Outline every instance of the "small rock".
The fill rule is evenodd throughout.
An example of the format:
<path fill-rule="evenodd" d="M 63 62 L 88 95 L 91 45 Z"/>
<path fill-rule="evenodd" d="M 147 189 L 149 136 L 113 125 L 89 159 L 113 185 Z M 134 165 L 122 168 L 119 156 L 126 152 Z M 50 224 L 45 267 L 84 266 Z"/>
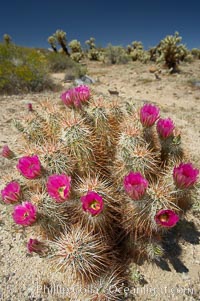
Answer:
<path fill-rule="evenodd" d="M 149 72 L 152 73 L 158 72 L 158 68 L 155 66 L 150 66 L 149 68 Z"/>
<path fill-rule="evenodd" d="M 108 90 L 108 92 L 112 95 L 119 95 L 119 92 L 115 90 Z"/>
<path fill-rule="evenodd" d="M 185 280 L 189 280 L 190 278 L 188 274 L 186 273 L 182 273 L 182 278 Z"/>
<path fill-rule="evenodd" d="M 76 81 L 74 81 L 76 85 L 92 84 L 96 83 L 95 82 L 95 80 L 87 75 L 83 76 L 80 78 L 74 80 Z"/>
<path fill-rule="evenodd" d="M 84 82 L 80 79 L 75 79 L 74 81 L 75 85 L 84 85 Z"/>
<path fill-rule="evenodd" d="M 94 79 L 87 75 L 86 75 L 82 77 L 81 76 L 81 80 L 85 82 L 86 83 L 90 84 L 94 84 L 96 81 Z"/>

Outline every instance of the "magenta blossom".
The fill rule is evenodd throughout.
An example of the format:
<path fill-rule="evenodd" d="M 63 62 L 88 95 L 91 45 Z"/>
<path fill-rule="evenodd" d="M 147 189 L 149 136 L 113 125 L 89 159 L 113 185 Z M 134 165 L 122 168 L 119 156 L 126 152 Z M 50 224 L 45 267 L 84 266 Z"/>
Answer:
<path fill-rule="evenodd" d="M 88 191 L 88 193 L 84 196 L 81 197 L 82 206 L 83 210 L 90 213 L 94 216 L 100 214 L 102 212 L 104 205 L 102 197 L 97 193 L 93 191 Z"/>
<path fill-rule="evenodd" d="M 178 221 L 179 221 L 179 217 L 173 210 L 167 209 L 163 209 L 156 213 L 155 220 L 157 224 L 163 227 L 171 227 L 175 226 Z"/>
<path fill-rule="evenodd" d="M 172 135 L 173 133 L 173 131 L 175 127 L 173 121 L 169 118 L 165 118 L 167 119 L 159 119 L 157 123 L 157 131 L 159 135 L 161 138 L 165 139 Z"/>
<path fill-rule="evenodd" d="M 31 112 L 33 111 L 33 108 L 32 103 L 28 103 L 28 111 Z"/>
<path fill-rule="evenodd" d="M 41 173 L 41 164 L 37 155 L 32 155 L 34 156 L 25 156 L 19 159 L 17 166 L 17 168 L 22 175 L 26 178 L 30 179 L 34 179 L 40 175 Z"/>
<path fill-rule="evenodd" d="M 63 202 L 68 199 L 70 193 L 71 181 L 71 177 L 68 176 L 63 174 L 59 175 L 55 174 L 50 176 L 49 177 L 47 183 L 47 190 L 50 196 L 56 200 L 56 202 L 60 202 L 59 203 Z"/>
<path fill-rule="evenodd" d="M 61 98 L 63 102 L 66 106 L 72 107 L 79 108 L 85 103 L 89 100 L 90 96 L 90 88 L 84 85 L 81 85 L 70 89 L 63 93 L 62 92 Z"/>
<path fill-rule="evenodd" d="M 9 159 L 13 158 L 14 154 L 10 149 L 8 146 L 9 145 L 4 145 L 1 152 L 1 155 L 6 158 Z"/>
<path fill-rule="evenodd" d="M 12 215 L 15 222 L 16 223 L 24 226 L 28 226 L 33 224 L 35 222 L 37 213 L 36 212 L 36 207 L 31 203 L 27 201 L 28 202 L 24 202 L 20 205 L 18 205 L 14 207 L 14 211 Z"/>
<path fill-rule="evenodd" d="M 41 254 L 39 253 L 43 253 L 44 249 L 44 244 L 36 239 L 34 239 L 30 238 L 27 244 L 27 248 L 29 253 L 33 253 L 33 252 Z"/>
<path fill-rule="evenodd" d="M 140 120 L 143 126 L 146 127 L 151 127 L 159 117 L 159 115 L 160 111 L 158 107 L 151 104 L 145 104 L 140 110 Z"/>
<path fill-rule="evenodd" d="M 145 193 L 148 186 L 148 182 L 139 172 L 133 173 L 135 172 L 130 172 L 124 179 L 124 188 L 127 194 L 134 200 L 140 200 L 143 196 Z"/>
<path fill-rule="evenodd" d="M 89 100 L 90 96 L 90 90 L 88 86 L 84 85 L 80 85 L 80 86 L 75 87 L 76 95 L 77 93 L 77 97 L 83 104 L 83 102 L 87 102 Z"/>
<path fill-rule="evenodd" d="M 75 91 L 72 87 L 72 89 L 70 89 L 66 91 L 61 94 L 61 99 L 65 105 L 71 107 L 69 106 L 73 106 L 75 97 Z"/>
<path fill-rule="evenodd" d="M 194 168 L 193 167 L 191 163 L 181 163 L 178 167 L 174 167 L 173 174 L 174 181 L 177 187 L 180 188 L 189 188 L 193 186 L 197 181 L 199 173 L 199 170 Z"/>
<path fill-rule="evenodd" d="M 18 202 L 20 197 L 20 186 L 18 182 L 12 181 L 14 182 L 11 182 L 2 190 L 1 191 L 2 198 L 5 203 L 10 204 Z"/>

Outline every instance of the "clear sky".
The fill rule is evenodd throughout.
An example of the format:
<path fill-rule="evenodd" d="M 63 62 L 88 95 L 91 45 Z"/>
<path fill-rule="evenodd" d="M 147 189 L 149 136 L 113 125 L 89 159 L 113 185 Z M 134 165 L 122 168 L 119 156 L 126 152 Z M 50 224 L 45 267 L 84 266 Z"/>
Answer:
<path fill-rule="evenodd" d="M 16 44 L 33 47 L 42 47 L 49 48 L 47 38 L 51 35 L 58 29 L 64 30 L 67 34 L 67 40 L 78 39 L 82 44 L 90 37 L 94 37 L 97 45 L 105 47 L 109 43 L 126 46 L 135 40 L 139 40 L 143 42 L 145 49 L 155 45 L 168 34 L 173 34 L 177 30 L 183 38 L 182 42 L 189 48 L 195 47 L 200 48 L 200 0 L 192 0 L 188 1 L 180 0 L 121 0 L 111 1 L 100 0 L 96 1 L 86 0 L 48 0 L 2 0 L 0 7 L 0 34 L 1 40 L 4 33 L 8 33 Z"/>

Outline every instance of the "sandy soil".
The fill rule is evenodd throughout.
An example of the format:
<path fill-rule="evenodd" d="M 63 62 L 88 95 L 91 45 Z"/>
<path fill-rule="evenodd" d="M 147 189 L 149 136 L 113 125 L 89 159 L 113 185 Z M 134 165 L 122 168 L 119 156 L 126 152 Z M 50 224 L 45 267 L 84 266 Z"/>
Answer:
<path fill-rule="evenodd" d="M 88 63 L 88 74 L 98 81 L 92 86 L 95 91 L 101 93 L 103 97 L 114 97 L 119 101 L 131 100 L 138 105 L 144 101 L 150 101 L 161 106 L 162 116 L 170 117 L 174 120 L 177 127 L 181 130 L 183 143 L 188 150 L 197 167 L 200 168 L 200 88 L 190 85 L 191 80 L 200 80 L 200 60 L 190 64 L 181 65 L 181 74 L 169 75 L 165 69 L 158 73 L 159 79 L 149 71 L 151 65 L 143 65 L 137 62 L 128 65 L 118 66 L 105 66 L 99 63 Z M 199 243 L 200 229 L 199 213 L 194 214 L 190 212 L 186 216 L 185 228 L 178 229 L 179 246 L 172 230 L 169 248 L 169 255 L 166 261 L 161 262 L 160 266 L 146 262 L 137 266 L 132 266 L 133 280 L 140 279 L 136 284 L 136 289 L 130 295 L 130 300 L 159 300 L 163 301 L 172 300 L 200 300 L 200 247 Z M 70 300 L 62 291 L 49 290 L 55 285 L 66 287 L 66 276 L 51 270 L 47 260 L 40 258 L 36 255 L 28 255 L 26 249 L 26 243 L 31 234 L 25 234 L 14 226 L 7 206 L 0 204 L 0 263 L 0 285 L 0 301 L 45 301 Z M 1 113 L 0 118 L 0 146 L 7 144 L 14 149 L 16 135 L 16 131 L 12 126 L 12 120 L 25 113 L 29 102 L 36 106 L 38 101 L 45 98 L 54 101 L 59 101 L 59 93 L 46 92 L 41 94 L 32 94 L 16 96 L 0 96 Z M 3 175 L 4 171 L 12 171 L 10 162 L 1 157 L 0 162 L 0 174 Z M 61 82 L 64 90 L 70 85 L 63 82 L 64 74 L 53 75 L 57 82 Z M 109 90 L 119 91 L 119 96 L 109 95 Z"/>

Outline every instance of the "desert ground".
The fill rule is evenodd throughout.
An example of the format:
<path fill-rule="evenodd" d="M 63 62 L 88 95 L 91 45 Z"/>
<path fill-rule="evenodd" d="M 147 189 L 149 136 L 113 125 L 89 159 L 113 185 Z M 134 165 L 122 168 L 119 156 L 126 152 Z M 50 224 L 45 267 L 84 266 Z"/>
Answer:
<path fill-rule="evenodd" d="M 160 106 L 163 117 L 171 117 L 181 132 L 183 145 L 187 149 L 194 164 L 200 169 L 200 59 L 192 63 L 183 63 L 180 67 L 181 73 L 171 74 L 165 69 L 153 70 L 152 65 L 133 62 L 126 65 L 116 65 L 108 66 L 101 63 L 93 62 L 88 63 L 87 74 L 97 81 L 91 86 L 94 91 L 102 95 L 102 97 L 113 98 L 120 102 L 130 100 L 138 106 L 146 100 Z M 153 300 L 157 301 L 178 300 L 200 300 L 200 247 L 199 243 L 200 229 L 200 212 L 194 212 L 192 210 L 187 213 L 184 230 L 180 226 L 175 236 L 172 230 L 170 243 L 168 243 L 169 255 L 166 259 L 158 265 L 147 262 L 141 263 L 140 265 L 132 264 L 131 268 L 133 281 L 136 289 L 128 296 L 129 300 Z M 27 235 L 13 227 L 13 223 L 10 217 L 9 208 L 1 203 L 0 208 L 0 263 L 0 301 L 45 301 L 80 300 L 78 295 L 74 299 L 61 289 L 66 287 L 67 280 L 65 275 L 52 270 L 48 260 L 38 257 L 37 254 L 33 255 L 28 254 L 26 249 Z M 54 102 L 60 102 L 60 92 L 44 92 L 39 94 L 0 96 L 1 113 L 0 118 L 0 146 L 7 144 L 14 150 L 17 131 L 12 125 L 13 119 L 25 114 L 27 110 L 27 102 L 37 106 L 38 101 L 48 99 Z M 12 165 L 6 158 L 0 158 L 0 171 L 1 177 L 5 172 L 12 172 Z M 64 74 L 52 74 L 53 79 L 62 85 L 64 91 L 72 84 L 64 81 Z M 109 90 L 118 92 L 118 95 L 110 95 Z M 52 289 L 55 285 L 61 288 L 58 292 Z"/>

